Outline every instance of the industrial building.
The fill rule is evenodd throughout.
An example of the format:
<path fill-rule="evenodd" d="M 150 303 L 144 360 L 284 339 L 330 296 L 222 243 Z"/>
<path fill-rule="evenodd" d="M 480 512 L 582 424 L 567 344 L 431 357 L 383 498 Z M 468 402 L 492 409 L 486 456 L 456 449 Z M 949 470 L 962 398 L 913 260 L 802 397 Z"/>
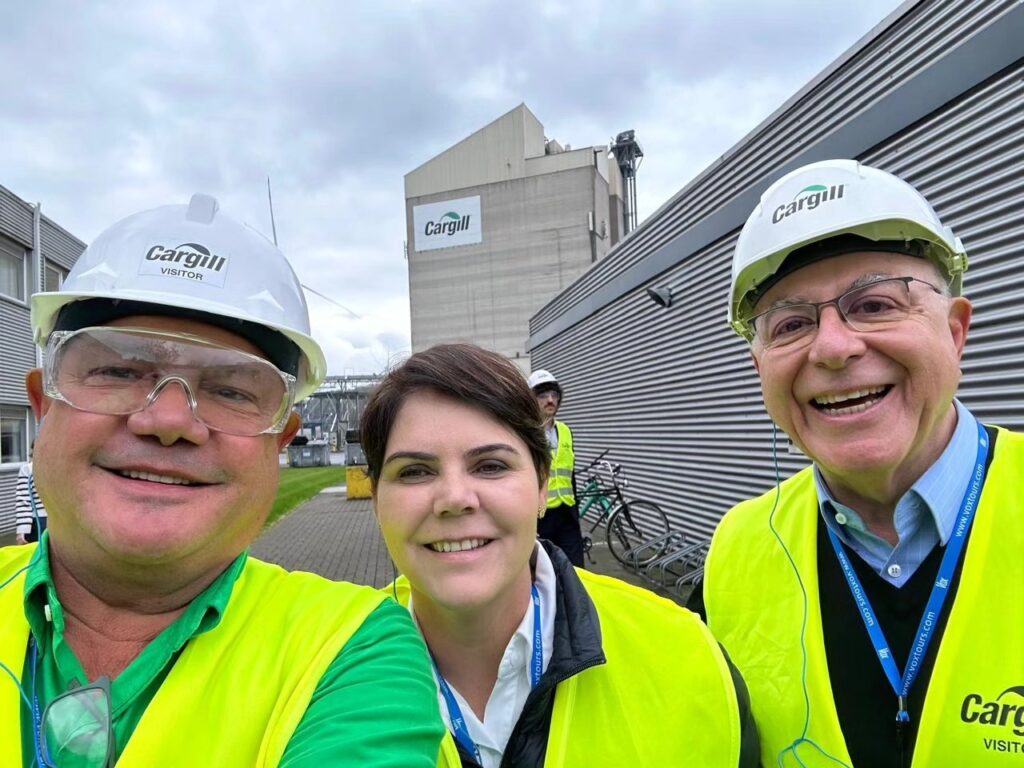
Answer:
<path fill-rule="evenodd" d="M 14 497 L 17 472 L 28 457 L 37 427 L 25 391 L 25 373 L 40 362 L 39 351 L 32 342 L 29 305 L 31 295 L 37 292 L 58 290 L 74 263 L 85 248 L 85 244 L 42 214 L 40 204 L 31 205 L 0 185 L 0 536 L 14 531 Z"/>
<path fill-rule="evenodd" d="M 540 309 L 531 319 L 529 347 L 534 365 L 554 371 L 567 391 L 561 415 L 575 430 L 578 467 L 605 448 L 628 468 L 632 495 L 660 502 L 675 525 L 695 534 L 707 536 L 730 506 L 774 486 L 773 433 L 746 344 L 726 325 L 730 262 L 738 232 L 766 187 L 801 164 L 834 158 L 855 158 L 894 173 L 916 186 L 966 245 L 970 263 L 963 289 L 976 307 L 962 369 L 961 398 L 983 421 L 1024 430 L 1024 235 L 1024 6 L 1016 0 L 924 0 L 904 3 L 699 176 L 688 183 L 611 252 Z M 779 472 L 784 478 L 807 464 L 782 434 L 778 443 Z"/>
<path fill-rule="evenodd" d="M 406 175 L 405 185 L 412 351 L 418 351 L 441 342 L 469 341 L 505 355 L 529 371 L 526 346 L 529 319 L 539 308 L 607 254 L 630 224 L 628 193 L 641 152 L 630 131 L 620 135 L 615 156 L 606 145 L 576 149 L 545 138 L 542 124 L 523 103 Z M 625 164 L 627 180 L 625 186 L 617 157 Z"/>

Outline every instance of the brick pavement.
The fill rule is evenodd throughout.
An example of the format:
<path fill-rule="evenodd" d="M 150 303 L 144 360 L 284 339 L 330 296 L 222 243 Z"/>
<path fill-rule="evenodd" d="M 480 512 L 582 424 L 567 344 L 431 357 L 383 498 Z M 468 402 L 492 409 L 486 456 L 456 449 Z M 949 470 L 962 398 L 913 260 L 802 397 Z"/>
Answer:
<path fill-rule="evenodd" d="M 295 510 L 261 535 L 252 546 L 252 553 L 261 559 L 276 563 L 289 570 L 310 571 L 334 580 L 343 580 L 376 587 L 386 586 L 394 577 L 391 562 L 379 532 L 370 500 L 348 500 L 342 493 L 321 493 Z"/>
<path fill-rule="evenodd" d="M 393 577 L 392 565 L 376 524 L 370 500 L 347 500 L 343 494 L 321 493 L 295 510 L 262 535 L 252 546 L 252 553 L 261 559 L 276 563 L 289 570 L 307 570 L 328 578 L 379 587 L 389 584 Z M 586 563 L 589 570 L 618 578 L 641 587 L 652 588 L 651 584 L 619 564 L 608 551 L 600 528 L 595 533 L 593 551 L 594 563 Z M 657 589 L 660 594 L 681 603 L 677 595 Z"/>

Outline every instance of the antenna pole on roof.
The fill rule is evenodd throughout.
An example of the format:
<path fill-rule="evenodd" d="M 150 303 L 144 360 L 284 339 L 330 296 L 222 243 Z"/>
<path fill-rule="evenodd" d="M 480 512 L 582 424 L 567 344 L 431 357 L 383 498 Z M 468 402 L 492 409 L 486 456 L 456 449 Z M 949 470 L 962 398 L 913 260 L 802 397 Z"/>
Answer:
<path fill-rule="evenodd" d="M 268 203 L 269 205 L 273 237 L 273 241 L 276 247 L 278 244 L 272 199 L 270 178 L 268 174 L 267 181 Z"/>

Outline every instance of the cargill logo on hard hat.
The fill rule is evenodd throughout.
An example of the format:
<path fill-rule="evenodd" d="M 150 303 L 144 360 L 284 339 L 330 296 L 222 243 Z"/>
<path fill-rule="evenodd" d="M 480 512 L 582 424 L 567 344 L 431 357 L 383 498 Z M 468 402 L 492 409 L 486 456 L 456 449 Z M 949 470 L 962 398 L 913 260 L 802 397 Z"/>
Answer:
<path fill-rule="evenodd" d="M 139 274 L 170 276 L 206 283 L 214 283 L 222 287 L 226 274 L 227 257 L 212 253 L 207 247 L 197 243 L 184 243 L 174 247 L 166 247 L 161 244 L 153 245 L 146 253 Z"/>
<path fill-rule="evenodd" d="M 469 214 L 462 216 L 452 210 L 440 217 L 440 222 L 428 221 L 425 226 L 424 230 L 424 234 L 428 236 L 443 234 L 451 236 L 458 232 L 467 230 L 469 228 L 471 216 Z"/>
<path fill-rule="evenodd" d="M 792 202 L 779 205 L 774 211 L 772 218 L 772 223 L 778 223 L 788 217 L 801 211 L 816 209 L 819 205 L 842 198 L 845 190 L 845 184 L 829 186 L 821 184 L 815 184 L 806 187 L 796 194 Z"/>

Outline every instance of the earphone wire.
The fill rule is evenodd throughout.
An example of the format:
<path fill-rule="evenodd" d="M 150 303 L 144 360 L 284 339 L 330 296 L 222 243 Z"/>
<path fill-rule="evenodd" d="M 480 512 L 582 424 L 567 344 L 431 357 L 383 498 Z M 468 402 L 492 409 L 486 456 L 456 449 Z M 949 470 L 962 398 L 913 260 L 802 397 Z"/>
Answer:
<path fill-rule="evenodd" d="M 781 478 L 778 460 L 777 440 L 778 428 L 773 420 L 771 442 L 772 458 L 775 481 L 775 497 L 768 521 L 769 528 L 783 550 L 798 582 L 803 600 L 803 614 L 800 633 L 800 642 L 802 666 L 801 673 L 801 684 L 804 700 L 804 725 L 800 736 L 780 753 L 777 760 L 778 768 L 784 768 L 785 755 L 790 752 L 800 768 L 808 768 L 797 752 L 799 746 L 806 744 L 834 763 L 845 768 L 853 768 L 846 763 L 830 754 L 813 740 L 807 738 L 810 718 L 810 704 L 807 683 L 808 654 L 806 644 L 806 634 L 808 619 L 808 595 L 798 568 L 791 554 L 774 525 L 774 519 L 781 497 Z"/>

